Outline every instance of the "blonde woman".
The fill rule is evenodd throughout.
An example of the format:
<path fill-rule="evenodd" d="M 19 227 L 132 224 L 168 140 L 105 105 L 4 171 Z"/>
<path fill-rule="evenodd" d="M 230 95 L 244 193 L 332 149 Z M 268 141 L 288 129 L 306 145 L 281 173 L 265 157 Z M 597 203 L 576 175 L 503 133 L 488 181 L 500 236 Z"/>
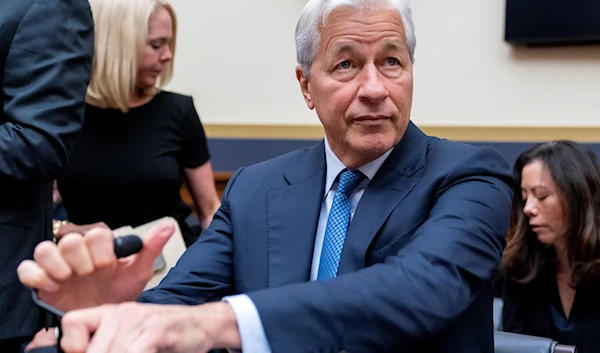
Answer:
<path fill-rule="evenodd" d="M 71 223 L 57 225 L 54 230 L 58 237 L 73 231 L 83 232 L 93 226 L 104 225 L 114 229 L 126 225 L 137 226 L 165 216 L 171 216 L 178 220 L 187 247 L 198 238 L 184 220 L 192 212 L 181 199 L 179 192 L 182 180 L 186 182 L 196 208 L 196 213 L 203 229 L 207 227 L 220 204 L 216 192 L 206 139 L 191 97 L 168 92 L 161 89 L 171 78 L 176 44 L 177 21 L 172 7 L 163 0 L 90 0 L 95 23 L 95 54 L 92 75 L 86 99 L 85 123 L 66 170 L 58 181 L 58 187 Z"/>

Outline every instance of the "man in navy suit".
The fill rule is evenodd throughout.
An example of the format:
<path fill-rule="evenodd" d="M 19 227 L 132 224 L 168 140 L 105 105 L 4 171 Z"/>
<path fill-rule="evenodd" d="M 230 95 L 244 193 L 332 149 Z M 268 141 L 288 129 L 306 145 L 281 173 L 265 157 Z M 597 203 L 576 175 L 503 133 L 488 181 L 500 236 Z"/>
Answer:
<path fill-rule="evenodd" d="M 85 235 L 70 234 L 57 245 L 49 243 L 39 245 L 39 257 L 20 266 L 21 281 L 39 289 L 43 298 L 65 310 L 138 299 L 138 303 L 107 305 L 69 312 L 63 319 L 63 347 L 68 351 L 118 351 L 133 347 L 141 351 L 204 352 L 212 348 L 229 348 L 255 352 L 493 352 L 492 303 L 492 280 L 504 247 L 512 195 L 509 166 L 496 151 L 427 136 L 409 121 L 412 99 L 415 37 L 410 12 L 404 0 L 339 1 L 310 0 L 302 14 L 296 32 L 298 63 L 296 74 L 307 106 L 316 111 L 324 127 L 326 138 L 317 144 L 237 171 L 230 180 L 212 224 L 157 287 L 138 296 L 149 277 L 151 265 L 173 228 L 163 223 L 147 236 L 142 253 L 125 260 L 114 259 L 110 232 L 98 228 Z"/>
<path fill-rule="evenodd" d="M 85 93 L 90 76 L 93 52 L 93 23 L 88 2 L 84 0 L 2 0 L 0 7 L 0 114 L 0 351 L 5 352 L 18 351 L 21 344 L 35 334 L 44 324 L 44 314 L 31 300 L 30 292 L 18 280 L 16 270 L 22 259 L 33 257 L 33 249 L 41 241 L 51 239 L 52 201 L 51 195 L 52 183 L 64 167 L 76 133 L 82 125 Z"/>

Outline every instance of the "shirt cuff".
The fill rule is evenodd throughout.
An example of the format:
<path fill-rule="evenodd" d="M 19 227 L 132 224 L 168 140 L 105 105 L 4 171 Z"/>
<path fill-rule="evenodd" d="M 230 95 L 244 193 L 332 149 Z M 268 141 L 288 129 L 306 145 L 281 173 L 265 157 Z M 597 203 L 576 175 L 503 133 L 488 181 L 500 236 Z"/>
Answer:
<path fill-rule="evenodd" d="M 266 336 L 257 308 L 249 297 L 245 294 L 224 297 L 223 300 L 229 303 L 233 309 L 236 318 L 241 340 L 242 352 L 247 353 L 270 353 L 271 349 Z"/>

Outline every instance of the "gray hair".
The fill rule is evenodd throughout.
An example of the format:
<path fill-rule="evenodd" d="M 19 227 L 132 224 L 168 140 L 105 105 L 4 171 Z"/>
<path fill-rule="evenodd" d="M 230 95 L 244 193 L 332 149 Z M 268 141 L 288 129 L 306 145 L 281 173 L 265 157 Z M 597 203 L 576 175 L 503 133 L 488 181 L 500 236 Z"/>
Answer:
<path fill-rule="evenodd" d="M 416 45 L 415 29 L 410 8 L 407 0 L 310 0 L 306 5 L 297 24 L 295 34 L 297 59 L 298 63 L 302 68 L 302 72 L 306 77 L 310 77 L 311 68 L 320 42 L 319 24 L 325 26 L 328 18 L 332 11 L 340 7 L 348 7 L 356 9 L 360 14 L 369 9 L 380 8 L 384 8 L 395 10 L 400 14 L 406 35 L 406 41 L 408 48 L 410 60 L 414 62 L 414 53 Z"/>

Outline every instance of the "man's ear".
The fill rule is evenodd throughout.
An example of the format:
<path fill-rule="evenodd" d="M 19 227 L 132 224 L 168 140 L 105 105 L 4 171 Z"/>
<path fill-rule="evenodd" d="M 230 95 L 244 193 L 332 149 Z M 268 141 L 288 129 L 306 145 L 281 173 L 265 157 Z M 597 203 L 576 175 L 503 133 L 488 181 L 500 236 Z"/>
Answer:
<path fill-rule="evenodd" d="M 314 105 L 312 99 L 311 91 L 310 89 L 309 78 L 306 77 L 303 72 L 302 68 L 299 64 L 296 68 L 296 76 L 299 82 L 302 93 L 304 98 L 307 105 L 311 110 L 314 109 Z"/>

